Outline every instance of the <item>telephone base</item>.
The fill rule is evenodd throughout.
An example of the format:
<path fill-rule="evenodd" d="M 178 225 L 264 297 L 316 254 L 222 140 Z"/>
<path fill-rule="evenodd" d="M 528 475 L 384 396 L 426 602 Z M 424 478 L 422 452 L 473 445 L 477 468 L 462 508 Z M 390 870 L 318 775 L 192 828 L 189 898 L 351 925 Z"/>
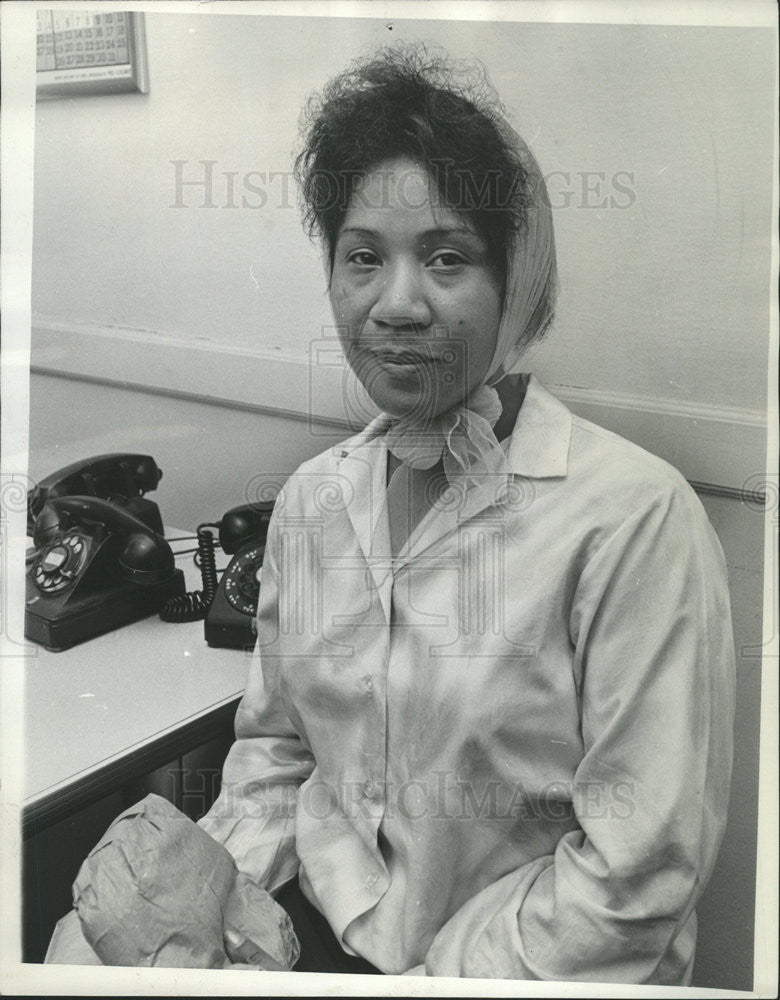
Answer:
<path fill-rule="evenodd" d="M 93 601 L 85 602 L 64 615 L 60 612 L 56 618 L 48 619 L 28 606 L 25 613 L 25 636 L 52 652 L 59 652 L 95 637 L 155 614 L 167 599 L 184 593 L 185 588 L 183 571 L 176 569 L 172 577 L 158 584 L 143 587 L 122 581 L 113 586 L 107 585 Z"/>
<path fill-rule="evenodd" d="M 223 648 L 242 649 L 250 652 L 255 646 L 257 639 L 256 633 L 252 627 L 252 619 L 242 614 L 239 620 L 223 620 L 215 621 L 213 616 L 209 616 L 204 624 L 204 636 L 209 647 L 216 648 Z"/>

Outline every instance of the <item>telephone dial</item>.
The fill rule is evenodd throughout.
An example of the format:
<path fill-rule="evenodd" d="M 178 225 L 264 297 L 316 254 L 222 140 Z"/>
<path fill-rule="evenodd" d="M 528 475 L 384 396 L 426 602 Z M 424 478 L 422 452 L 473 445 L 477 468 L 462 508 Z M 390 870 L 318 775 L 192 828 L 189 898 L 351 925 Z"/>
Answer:
<path fill-rule="evenodd" d="M 208 522 L 200 525 L 197 530 L 199 560 L 203 589 L 172 598 L 160 611 L 160 617 L 167 621 L 179 622 L 205 619 L 204 627 L 205 639 L 209 646 L 247 649 L 253 646 L 256 638 L 254 618 L 259 594 L 259 573 L 262 563 L 268 526 L 273 508 L 273 502 L 259 502 L 233 508 L 227 512 L 219 523 Z M 218 581 L 215 559 L 215 530 L 222 550 L 233 557 Z"/>
<path fill-rule="evenodd" d="M 204 589 L 185 594 L 184 573 L 174 565 L 174 554 L 164 537 L 160 509 L 143 494 L 155 489 L 163 474 L 151 456 L 136 454 L 104 454 L 75 463 L 46 478 L 28 493 L 28 531 L 36 546 L 26 576 L 25 636 L 56 652 L 158 612 L 165 621 L 192 621 L 205 619 L 205 638 L 210 647 L 250 648 L 255 642 L 254 619 L 259 590 L 259 574 L 273 503 L 266 502 L 231 508 L 218 523 L 206 523 L 198 526 L 198 557 Z M 221 549 L 233 557 L 219 579 L 215 561 L 216 532 Z"/>
<path fill-rule="evenodd" d="M 164 537 L 159 508 L 142 494 L 156 488 L 162 474 L 150 456 L 118 454 L 98 456 L 72 465 L 45 479 L 28 494 L 28 522 L 35 548 L 26 577 L 25 636 L 56 652 L 154 613 L 168 600 L 184 592 L 184 578 Z"/>

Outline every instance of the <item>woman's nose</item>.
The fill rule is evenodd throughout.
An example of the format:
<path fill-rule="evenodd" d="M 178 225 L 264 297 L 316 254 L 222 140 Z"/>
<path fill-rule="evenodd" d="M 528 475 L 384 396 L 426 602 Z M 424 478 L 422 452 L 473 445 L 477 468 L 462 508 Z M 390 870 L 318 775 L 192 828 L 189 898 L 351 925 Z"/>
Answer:
<path fill-rule="evenodd" d="M 394 267 L 386 267 L 383 272 L 379 293 L 369 313 L 369 318 L 375 322 L 398 328 L 410 326 L 415 327 L 427 327 L 432 321 L 431 311 L 423 285 L 413 266 L 400 264 Z"/>

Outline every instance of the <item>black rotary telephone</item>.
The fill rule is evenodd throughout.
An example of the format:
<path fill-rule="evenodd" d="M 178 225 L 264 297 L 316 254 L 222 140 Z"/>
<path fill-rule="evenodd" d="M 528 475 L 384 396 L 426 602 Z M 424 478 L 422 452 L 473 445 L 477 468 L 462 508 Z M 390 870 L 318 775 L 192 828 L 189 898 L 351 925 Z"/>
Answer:
<path fill-rule="evenodd" d="M 41 482 L 28 496 L 28 510 L 35 549 L 26 573 L 25 636 L 56 652 L 155 613 L 166 600 L 184 592 L 184 574 L 174 566 L 174 556 L 162 533 L 162 522 L 156 505 L 142 496 L 145 489 L 154 489 L 162 474 L 149 456 L 125 455 L 104 455 L 69 467 Z M 68 496 L 74 489 L 84 492 Z"/>
<path fill-rule="evenodd" d="M 197 529 L 198 549 L 203 589 L 170 599 L 159 613 L 165 621 L 180 622 L 205 619 L 204 632 L 208 646 L 249 649 L 254 646 L 256 636 L 254 619 L 259 595 L 259 572 L 262 564 L 268 527 L 273 509 L 273 502 L 259 502 L 231 508 L 218 523 L 203 523 Z M 220 548 L 232 558 L 219 581 L 215 561 L 215 536 L 217 530 Z"/>

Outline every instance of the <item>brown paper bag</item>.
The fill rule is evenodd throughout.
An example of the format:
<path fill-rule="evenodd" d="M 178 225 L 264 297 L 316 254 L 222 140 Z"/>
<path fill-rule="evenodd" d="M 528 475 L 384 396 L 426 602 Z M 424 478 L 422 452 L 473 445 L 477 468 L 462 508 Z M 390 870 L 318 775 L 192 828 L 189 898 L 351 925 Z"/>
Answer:
<path fill-rule="evenodd" d="M 224 936 L 228 914 L 231 941 L 243 937 L 257 948 L 241 951 L 268 959 L 262 967 L 291 968 L 300 953 L 289 916 L 265 891 L 245 876 L 238 878 L 233 858 L 224 848 L 165 799 L 152 794 L 117 817 L 83 863 L 73 887 L 74 905 L 86 938 L 104 965 L 222 968 L 231 964 L 225 950 Z"/>

